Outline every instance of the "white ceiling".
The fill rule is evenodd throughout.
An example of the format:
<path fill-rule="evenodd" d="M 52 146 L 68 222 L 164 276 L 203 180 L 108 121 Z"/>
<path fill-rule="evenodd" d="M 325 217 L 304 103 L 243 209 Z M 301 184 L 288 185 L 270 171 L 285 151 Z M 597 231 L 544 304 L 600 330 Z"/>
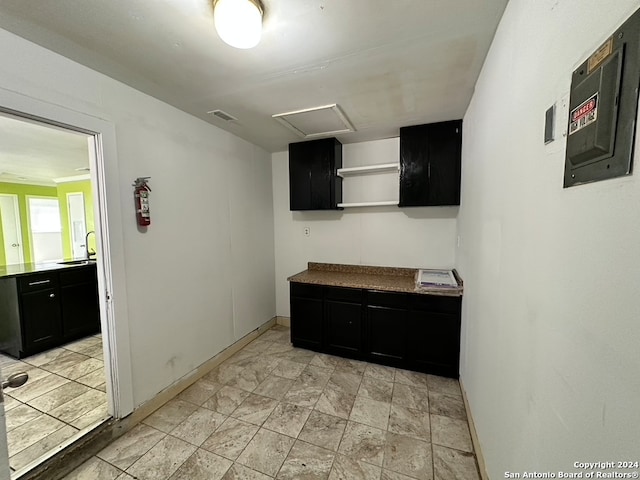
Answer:
<path fill-rule="evenodd" d="M 224 44 L 215 33 L 210 0 L 0 0 L 0 26 L 156 97 L 273 152 L 286 150 L 288 143 L 301 139 L 270 117 L 274 114 L 335 103 L 339 104 L 358 131 L 337 136 L 345 143 L 397 136 L 400 126 L 461 118 L 467 108 L 478 75 L 507 0 L 262 0 L 265 8 L 264 29 L 261 43 L 252 50 L 238 50 Z M 206 113 L 219 108 L 237 118 L 238 122 L 227 123 Z"/>
<path fill-rule="evenodd" d="M 36 184 L 52 186 L 56 184 L 53 179 L 86 175 L 88 171 L 80 170 L 89 168 L 89 157 L 87 136 L 56 128 L 0 115 L 0 182 Z"/>

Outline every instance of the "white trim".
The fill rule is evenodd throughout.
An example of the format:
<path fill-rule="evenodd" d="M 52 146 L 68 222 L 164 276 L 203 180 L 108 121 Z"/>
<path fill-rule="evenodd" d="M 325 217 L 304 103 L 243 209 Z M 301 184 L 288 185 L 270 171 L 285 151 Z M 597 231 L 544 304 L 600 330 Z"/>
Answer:
<path fill-rule="evenodd" d="M 301 137 L 307 139 L 335 135 L 343 133 L 355 132 L 356 130 L 339 106 L 336 104 L 326 105 L 271 115 L 274 119 Z M 308 134 L 302 131 L 291 123 L 286 117 L 298 114 L 307 113 L 327 109 L 331 109 L 345 126 L 345 128 L 338 130 Z"/>
<path fill-rule="evenodd" d="M 337 175 L 341 177 L 352 174 L 357 175 L 357 174 L 390 171 L 399 171 L 400 167 L 399 163 L 387 163 L 389 164 L 368 165 L 359 167 L 341 168 L 337 170 Z"/>
<path fill-rule="evenodd" d="M 91 178 L 90 174 L 83 174 L 81 175 L 53 178 L 53 180 L 56 184 L 63 183 L 67 183 L 81 181 L 90 180 Z"/>
<path fill-rule="evenodd" d="M 105 366 L 107 385 L 108 411 L 116 418 L 122 418 L 131 413 L 134 409 L 128 322 L 127 295 L 124 254 L 124 245 L 120 198 L 115 124 L 102 119 L 0 88 L 0 112 L 24 118 L 29 118 L 43 123 L 89 135 L 91 179 L 94 196 L 94 209 L 98 258 L 97 262 L 101 320 L 106 357 Z"/>
<path fill-rule="evenodd" d="M 370 207 L 381 206 L 398 206 L 399 201 L 395 200 L 388 201 L 382 201 L 368 202 L 346 203 L 339 203 L 337 206 L 341 208 Z"/>
<path fill-rule="evenodd" d="M 19 197 L 17 194 L 3 193 L 0 196 L 7 197 L 11 198 L 13 204 L 16 232 L 18 238 L 19 244 L 19 255 L 20 263 L 24 263 L 25 252 L 24 251 L 24 242 L 22 230 L 22 226 L 20 210 L 19 205 Z M 3 227 L 1 221 L 0 223 L 0 229 L 4 228 Z M 5 247 L 5 263 L 6 261 L 6 245 Z M 7 242 L 6 241 L 3 233 L 3 241 Z"/>
<path fill-rule="evenodd" d="M 461 389 L 465 409 L 468 421 L 471 438 L 479 472 L 482 480 L 489 480 L 486 469 L 484 458 L 472 415 L 465 388 L 461 376 L 459 382 Z"/>

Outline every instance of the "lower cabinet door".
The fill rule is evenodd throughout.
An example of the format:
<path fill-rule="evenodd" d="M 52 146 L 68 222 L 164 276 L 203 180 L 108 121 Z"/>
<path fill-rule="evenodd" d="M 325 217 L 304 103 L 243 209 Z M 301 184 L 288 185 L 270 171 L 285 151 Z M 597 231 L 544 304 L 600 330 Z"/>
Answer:
<path fill-rule="evenodd" d="M 99 303 L 96 282 L 92 283 L 83 283 L 75 285 L 63 286 L 61 288 L 62 327 L 63 339 L 67 341 L 83 336 L 97 333 L 100 329 Z"/>
<path fill-rule="evenodd" d="M 322 331 L 323 303 L 321 299 L 312 299 L 308 298 L 290 297 L 291 319 L 291 341 L 295 346 L 317 350 L 322 349 Z"/>
<path fill-rule="evenodd" d="M 406 310 L 376 306 L 368 306 L 366 315 L 367 327 L 367 356 L 371 361 L 393 365 L 401 365 L 406 356 Z"/>
<path fill-rule="evenodd" d="M 408 323 L 407 327 L 410 334 L 407 339 L 407 352 L 408 360 L 416 369 L 439 375 L 457 378 L 459 374 L 460 328 L 460 318 L 456 315 L 417 311 L 409 311 L 407 319 Z"/>
<path fill-rule="evenodd" d="M 361 352 L 361 325 L 362 305 L 359 303 L 351 303 L 327 300 L 325 303 L 326 308 L 327 328 L 327 347 L 330 352 L 350 356 L 359 356 Z"/>
<path fill-rule="evenodd" d="M 61 337 L 61 319 L 60 304 L 57 292 L 54 288 L 30 292 L 21 294 L 21 315 L 23 326 L 23 349 L 25 354 L 32 354 L 46 349 L 60 341 Z"/>

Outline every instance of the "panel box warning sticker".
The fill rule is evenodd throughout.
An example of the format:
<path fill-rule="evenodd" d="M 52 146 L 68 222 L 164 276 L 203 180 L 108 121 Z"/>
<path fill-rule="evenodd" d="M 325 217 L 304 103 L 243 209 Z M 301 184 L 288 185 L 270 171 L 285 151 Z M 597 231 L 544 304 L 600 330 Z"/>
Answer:
<path fill-rule="evenodd" d="M 569 136 L 584 128 L 597 120 L 598 100 L 598 93 L 595 94 L 571 111 L 570 117 Z"/>

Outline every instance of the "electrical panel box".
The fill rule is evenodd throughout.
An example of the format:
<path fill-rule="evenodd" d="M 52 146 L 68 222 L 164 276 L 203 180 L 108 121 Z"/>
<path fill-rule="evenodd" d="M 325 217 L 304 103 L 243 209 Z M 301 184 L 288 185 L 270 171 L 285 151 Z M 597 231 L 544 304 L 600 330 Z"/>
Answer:
<path fill-rule="evenodd" d="M 564 187 L 622 176 L 631 173 L 638 102 L 638 89 L 640 82 L 640 10 L 638 10 L 602 45 L 581 65 L 573 72 L 570 97 L 565 166 Z"/>

